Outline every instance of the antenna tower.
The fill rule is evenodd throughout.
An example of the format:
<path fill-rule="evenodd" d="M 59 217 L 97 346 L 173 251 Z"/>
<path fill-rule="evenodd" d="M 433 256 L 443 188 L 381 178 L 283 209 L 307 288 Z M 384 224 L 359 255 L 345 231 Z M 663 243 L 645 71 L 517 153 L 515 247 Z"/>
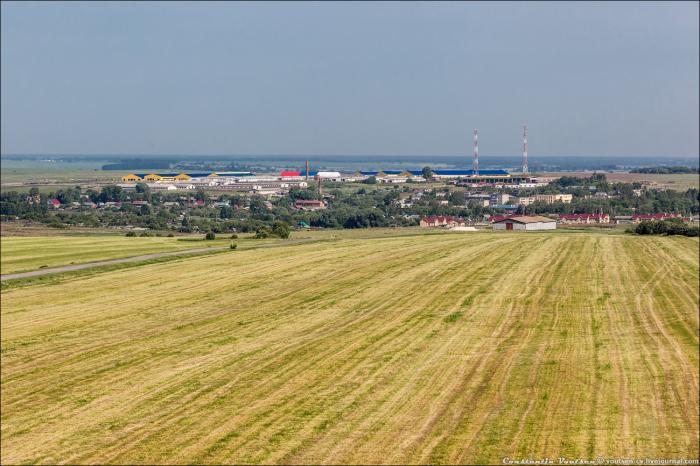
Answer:
<path fill-rule="evenodd" d="M 522 170 L 523 174 L 528 174 L 528 158 L 527 143 L 528 145 L 527 138 L 527 125 L 523 125 L 523 149 Z"/>
<path fill-rule="evenodd" d="M 474 129 L 473 132 L 474 151 L 473 160 L 473 164 L 472 169 L 473 167 L 474 174 L 478 174 L 479 167 L 478 154 L 478 129 Z"/>

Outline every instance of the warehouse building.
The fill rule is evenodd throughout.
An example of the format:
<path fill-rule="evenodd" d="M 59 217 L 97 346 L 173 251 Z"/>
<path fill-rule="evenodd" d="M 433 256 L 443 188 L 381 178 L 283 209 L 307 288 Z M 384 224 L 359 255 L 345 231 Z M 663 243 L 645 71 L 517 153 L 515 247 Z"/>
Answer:
<path fill-rule="evenodd" d="M 556 229 L 556 221 L 547 217 L 539 216 L 512 216 L 493 222 L 492 225 L 494 230 L 513 230 L 528 231 L 551 230 Z"/>
<path fill-rule="evenodd" d="M 122 182 L 155 181 L 186 181 L 196 179 L 200 179 L 218 177 L 251 177 L 256 175 L 250 172 L 207 172 L 205 173 L 151 173 L 127 174 L 121 178 Z"/>

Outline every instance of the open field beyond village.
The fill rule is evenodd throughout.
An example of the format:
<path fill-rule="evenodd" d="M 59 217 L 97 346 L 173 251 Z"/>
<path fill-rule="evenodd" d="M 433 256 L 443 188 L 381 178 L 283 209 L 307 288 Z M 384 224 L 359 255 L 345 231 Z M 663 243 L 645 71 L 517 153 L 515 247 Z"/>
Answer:
<path fill-rule="evenodd" d="M 2 439 L 0 463 L 31 463 L 501 463 L 503 458 L 569 457 L 698 458 L 698 352 L 699 238 L 626 235 L 620 232 L 449 233 L 424 235 L 405 230 L 400 234 L 308 235 L 309 243 L 280 242 L 280 247 L 239 250 L 75 277 L 48 284 L 2 290 Z M 40 264 L 21 260 L 23 245 L 37 238 L 3 238 L 2 268 L 32 268 L 69 254 L 92 259 L 92 249 L 123 249 L 123 244 L 100 245 L 97 235 L 88 247 L 77 243 L 81 238 L 63 237 L 51 248 L 35 245 Z M 146 249 L 180 247 L 175 238 L 106 238 L 101 241 L 129 241 Z"/>

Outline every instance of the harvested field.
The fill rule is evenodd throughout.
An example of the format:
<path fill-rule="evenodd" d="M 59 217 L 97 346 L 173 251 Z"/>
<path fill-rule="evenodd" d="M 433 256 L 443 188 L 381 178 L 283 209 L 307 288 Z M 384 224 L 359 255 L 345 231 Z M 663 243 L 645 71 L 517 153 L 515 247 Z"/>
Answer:
<path fill-rule="evenodd" d="M 0 237 L 0 269 L 2 274 L 7 274 L 23 271 L 36 270 L 43 266 L 50 267 L 140 255 L 151 253 L 177 251 L 215 246 L 225 246 L 229 242 L 215 241 L 179 241 L 175 238 L 161 237 L 88 236 L 77 237 Z"/>
<path fill-rule="evenodd" d="M 697 238 L 637 237 L 618 234 L 562 233 L 488 233 L 405 236 L 392 238 L 346 239 L 278 248 L 249 250 L 106 273 L 63 283 L 20 288 L 2 292 L 2 438 L 1 463 L 500 463 L 504 457 L 635 458 L 697 458 L 699 429 L 698 380 L 698 314 L 699 244 Z"/>
<path fill-rule="evenodd" d="M 609 182 L 627 183 L 639 182 L 650 187 L 670 189 L 681 191 L 685 191 L 692 188 L 698 189 L 700 186 L 700 176 L 697 174 L 654 174 L 615 172 L 610 173 L 606 172 L 599 172 L 604 174 Z M 590 172 L 546 172 L 542 176 L 572 176 L 588 178 L 594 173 Z"/>

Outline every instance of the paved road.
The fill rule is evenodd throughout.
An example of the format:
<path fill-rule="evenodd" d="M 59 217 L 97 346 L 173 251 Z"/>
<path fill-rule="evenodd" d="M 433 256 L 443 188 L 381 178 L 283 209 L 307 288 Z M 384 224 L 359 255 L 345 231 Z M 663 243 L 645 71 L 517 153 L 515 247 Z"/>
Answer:
<path fill-rule="evenodd" d="M 10 274 L 0 275 L 0 281 L 38 276 L 49 274 L 65 272 L 107 265 L 132 262 L 143 261 L 163 257 L 192 254 L 218 250 L 229 249 L 228 247 L 211 247 L 207 248 L 203 248 L 180 251 L 156 253 L 109 260 L 90 262 L 79 264 L 47 268 L 32 271 Z"/>

